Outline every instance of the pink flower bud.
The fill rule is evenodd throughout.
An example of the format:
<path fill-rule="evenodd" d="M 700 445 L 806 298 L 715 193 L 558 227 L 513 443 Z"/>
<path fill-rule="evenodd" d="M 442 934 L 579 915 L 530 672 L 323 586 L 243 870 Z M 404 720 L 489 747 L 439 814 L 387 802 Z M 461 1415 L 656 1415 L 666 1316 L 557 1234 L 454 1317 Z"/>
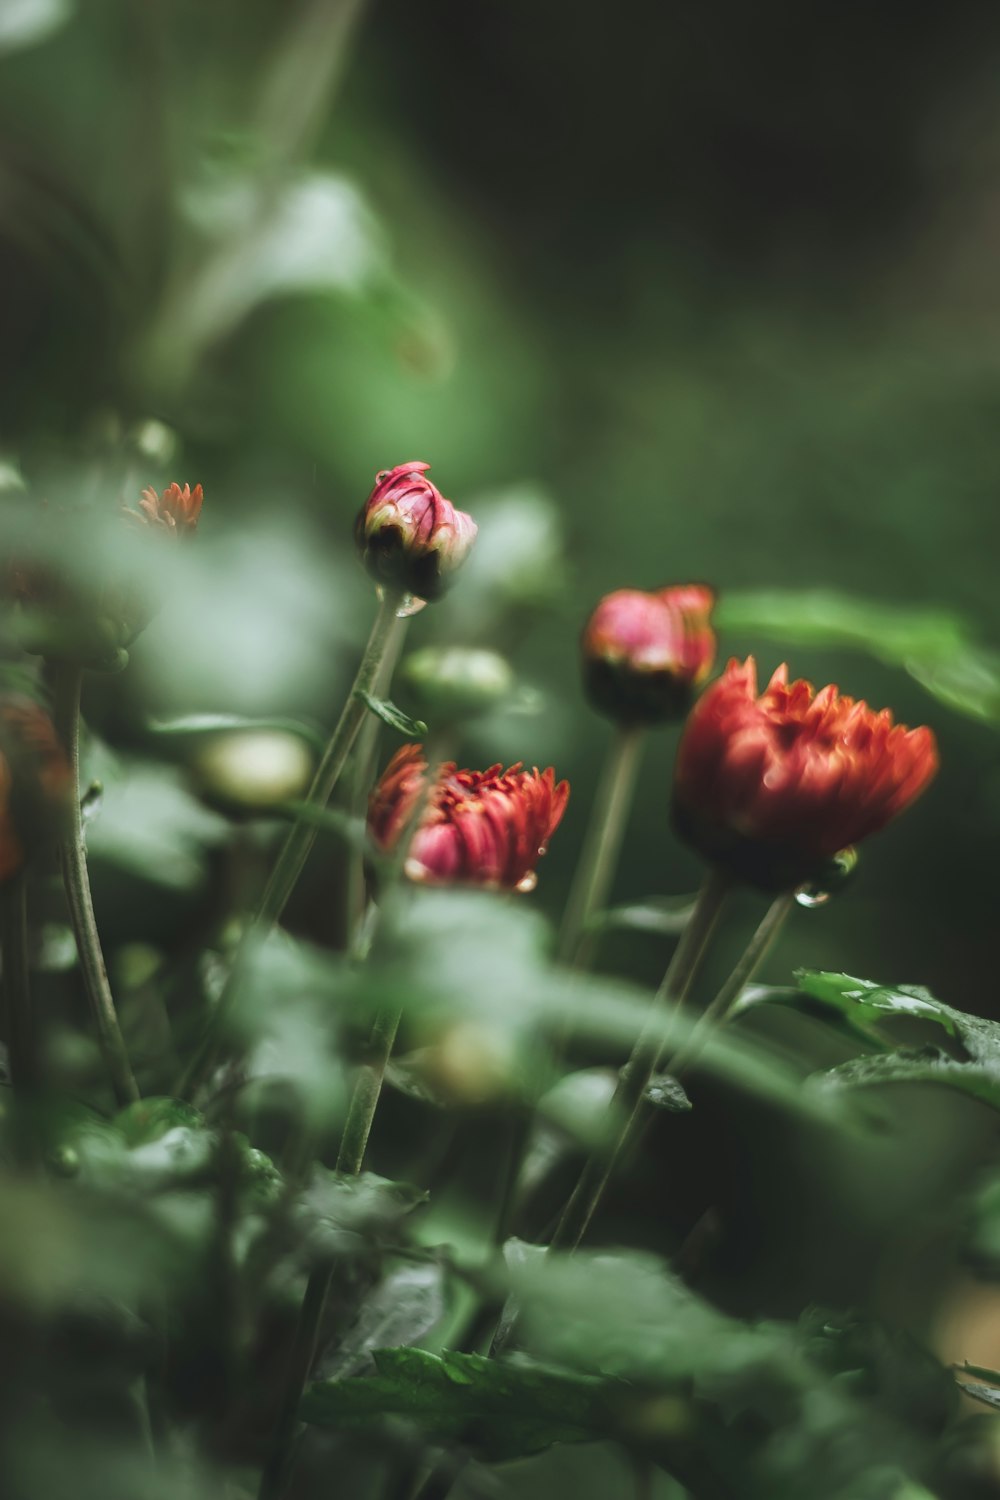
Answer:
<path fill-rule="evenodd" d="M 377 582 L 425 600 L 438 599 L 450 584 L 453 575 L 470 551 L 478 529 L 472 518 L 452 505 L 424 475 L 430 465 L 420 462 L 411 462 L 377 474 L 375 486 L 358 517 L 355 528 L 357 546 L 366 569 Z"/>
<path fill-rule="evenodd" d="M 598 603 L 583 632 L 582 643 L 585 688 L 593 706 L 608 717 L 625 724 L 658 724 L 682 718 L 710 672 L 715 659 L 716 639 L 710 621 L 715 592 L 703 585 L 681 585 L 653 592 L 625 589 L 607 595 Z"/>
<path fill-rule="evenodd" d="M 504 771 L 499 763 L 484 771 L 459 770 L 453 762 L 437 768 L 435 782 L 410 845 L 405 872 L 413 881 L 438 885 L 468 884 L 510 890 L 532 888 L 535 869 L 562 817 L 569 794 L 568 782 L 556 783 L 553 769 L 525 771 L 518 764 Z M 375 845 L 389 853 L 396 846 L 423 795 L 428 766 L 420 746 L 407 744 L 394 755 L 373 793 L 369 807 L 368 828 Z"/>
<path fill-rule="evenodd" d="M 741 663 L 734 659 L 694 705 L 680 742 L 675 773 L 673 811 L 678 832 L 706 857 L 754 884 L 770 889 L 789 889 L 816 877 L 830 858 L 884 827 L 926 788 L 939 766 L 933 731 L 896 725 L 889 710 L 875 712 L 863 702 L 840 696 L 833 684 L 817 692 L 803 679 L 789 684 L 782 665 L 758 697 L 754 658 Z"/>

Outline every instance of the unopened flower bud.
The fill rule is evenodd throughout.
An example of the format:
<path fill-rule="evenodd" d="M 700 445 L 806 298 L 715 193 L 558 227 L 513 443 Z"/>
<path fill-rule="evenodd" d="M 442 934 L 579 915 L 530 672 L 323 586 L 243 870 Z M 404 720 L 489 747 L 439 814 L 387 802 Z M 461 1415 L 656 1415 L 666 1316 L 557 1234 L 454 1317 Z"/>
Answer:
<path fill-rule="evenodd" d="M 212 736 L 198 747 L 192 762 L 192 769 L 199 789 L 212 801 L 221 803 L 227 810 L 253 813 L 304 796 L 312 779 L 313 757 L 305 741 L 298 735 L 279 729 L 246 729 Z"/>
<path fill-rule="evenodd" d="M 171 532 L 179 536 L 191 536 L 197 528 L 203 503 L 203 493 L 201 484 L 196 484 L 193 491 L 188 483 L 182 487 L 175 482 L 159 493 L 151 487 L 143 490 L 138 512 L 126 512 L 138 521 L 157 529 Z"/>
<path fill-rule="evenodd" d="M 504 771 L 499 763 L 485 771 L 459 770 L 453 762 L 438 766 L 429 796 L 424 788 L 429 769 L 420 745 L 404 745 L 391 760 L 370 799 L 368 825 L 372 841 L 387 854 L 396 848 L 421 802 L 424 810 L 410 844 L 404 872 L 414 882 L 436 885 L 470 884 L 497 889 L 528 891 L 535 886 L 535 867 L 563 815 L 569 792 L 568 782 L 556 783 L 553 769 L 525 771 L 518 764 Z"/>
<path fill-rule="evenodd" d="M 654 725 L 682 718 L 712 669 L 717 641 L 710 620 L 715 595 L 710 588 L 700 585 L 681 585 L 650 593 L 626 588 L 603 597 L 591 616 L 582 635 L 584 682 L 589 699 L 600 712 L 619 723 Z"/>
<path fill-rule="evenodd" d="M 72 790 L 72 778 L 68 762 L 49 717 L 39 705 L 29 698 L 15 696 L 0 698 L 0 883 L 17 874 L 38 845 L 58 832 L 67 811 Z"/>
<path fill-rule="evenodd" d="M 694 705 L 679 746 L 674 784 L 673 817 L 678 833 L 708 859 L 753 884 L 772 890 L 793 889 L 809 881 L 821 886 L 834 856 L 885 826 L 914 801 L 934 777 L 939 760 L 932 730 L 895 725 L 889 710 L 877 712 L 828 686 L 817 692 L 803 679 L 789 684 L 785 667 L 778 668 L 765 691 L 757 696 L 756 665 L 750 657 L 743 664 L 734 659 Z"/>
<path fill-rule="evenodd" d="M 419 710 L 438 723 L 458 723 L 490 711 L 511 697 L 514 687 L 514 673 L 508 662 L 497 653 L 484 649 L 455 646 L 438 647 L 430 646 L 413 653 L 405 660 L 399 674 L 416 700 Z"/>
<path fill-rule="evenodd" d="M 373 490 L 356 520 L 355 537 L 361 558 L 370 575 L 381 584 L 426 601 L 440 598 L 469 552 L 477 534 L 476 522 L 446 499 L 424 475 L 430 465 L 412 461 L 377 475 Z"/>

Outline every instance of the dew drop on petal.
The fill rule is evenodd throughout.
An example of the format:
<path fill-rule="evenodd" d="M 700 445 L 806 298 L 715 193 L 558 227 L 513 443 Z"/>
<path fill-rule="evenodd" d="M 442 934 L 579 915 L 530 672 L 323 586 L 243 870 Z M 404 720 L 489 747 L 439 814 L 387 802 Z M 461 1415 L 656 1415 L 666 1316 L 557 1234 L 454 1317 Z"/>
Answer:
<path fill-rule="evenodd" d="M 528 893 L 534 890 L 537 885 L 537 874 L 532 871 L 523 876 L 514 889 L 519 893 Z"/>

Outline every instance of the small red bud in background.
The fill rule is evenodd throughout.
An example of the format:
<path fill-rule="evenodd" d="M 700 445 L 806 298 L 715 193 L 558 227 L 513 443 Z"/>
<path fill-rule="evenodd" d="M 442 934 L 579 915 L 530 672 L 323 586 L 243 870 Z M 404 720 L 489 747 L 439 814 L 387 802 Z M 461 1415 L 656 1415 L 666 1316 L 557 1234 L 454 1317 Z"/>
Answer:
<path fill-rule="evenodd" d="M 682 719 L 712 669 L 716 652 L 716 637 L 709 620 L 716 595 L 704 585 L 681 585 L 653 592 L 625 589 L 604 596 L 592 614 L 582 634 L 584 683 L 588 698 L 598 711 L 620 724 L 655 725 Z"/>
<path fill-rule="evenodd" d="M 163 529 L 181 536 L 192 535 L 197 528 L 203 504 L 203 493 L 201 484 L 196 484 L 193 491 L 188 483 L 182 487 L 175 482 L 160 493 L 150 487 L 143 490 L 138 512 L 126 512 L 137 520 L 157 529 Z"/>
<path fill-rule="evenodd" d="M 453 576 L 470 551 L 478 529 L 471 517 L 454 507 L 424 475 L 430 465 L 412 461 L 377 475 L 375 486 L 358 516 L 355 528 L 356 543 L 365 568 L 378 583 L 429 601 L 440 597 L 453 580 Z"/>
<path fill-rule="evenodd" d="M 404 874 L 416 882 L 437 885 L 468 884 L 509 890 L 533 888 L 535 867 L 563 815 L 569 792 L 568 782 L 556 783 L 553 769 L 525 771 L 518 764 L 505 771 L 498 763 L 485 771 L 459 770 L 452 762 L 437 767 L 435 782 L 409 848 Z M 368 831 L 378 848 L 390 854 L 399 842 L 423 794 L 428 768 L 421 746 L 407 744 L 394 755 L 370 798 Z"/>
<path fill-rule="evenodd" d="M 772 890 L 790 889 L 819 876 L 825 864 L 840 851 L 878 831 L 909 806 L 931 781 L 939 764 L 933 731 L 894 724 L 890 711 L 877 712 L 828 686 L 818 692 L 804 679 L 789 684 L 784 665 L 775 672 L 767 688 L 758 697 L 755 661 L 750 657 L 743 663 L 733 660 L 693 707 L 679 745 L 674 782 L 673 817 L 678 834 L 710 860 L 753 884 Z"/>

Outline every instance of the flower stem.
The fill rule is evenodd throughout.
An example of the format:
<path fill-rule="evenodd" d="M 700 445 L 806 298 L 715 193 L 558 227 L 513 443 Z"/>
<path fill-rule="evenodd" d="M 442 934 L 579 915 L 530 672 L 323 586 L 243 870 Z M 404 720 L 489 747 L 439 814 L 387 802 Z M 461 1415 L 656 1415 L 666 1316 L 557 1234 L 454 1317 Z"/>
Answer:
<path fill-rule="evenodd" d="M 12 1083 L 18 1092 L 29 1090 L 37 1083 L 37 1053 L 34 1016 L 31 1004 L 27 942 L 26 883 L 22 873 L 8 881 L 0 894 L 0 953 L 2 957 L 2 980 L 4 1011 L 4 1033 L 8 1050 L 8 1061 Z"/>
<path fill-rule="evenodd" d="M 663 980 L 650 1009 L 650 1015 L 623 1070 L 610 1108 L 622 1121 L 610 1151 L 605 1144 L 595 1150 L 585 1166 L 552 1239 L 550 1248 L 575 1249 L 579 1244 L 608 1186 L 633 1120 L 655 1068 L 661 1045 L 654 1022 L 665 1008 L 677 1008 L 683 1005 L 700 965 L 730 885 L 729 877 L 716 869 L 707 876 L 690 919 L 681 936 Z"/>
<path fill-rule="evenodd" d="M 584 844 L 571 887 L 559 936 L 557 955 L 562 962 L 578 968 L 586 967 L 593 947 L 593 935 L 587 932 L 588 921 L 606 902 L 617 864 L 641 755 L 644 733 L 640 726 L 624 726 L 619 728 L 608 752 L 595 796 Z"/>
<path fill-rule="evenodd" d="M 265 936 L 279 920 L 312 849 L 319 831 L 319 819 L 298 818 L 289 830 L 258 907 L 239 944 L 230 972 L 202 1037 L 174 1089 L 178 1097 L 190 1097 L 214 1066 L 220 1034 L 228 1017 L 251 939 Z M 302 807 L 306 811 L 325 808 L 339 779 L 368 710 L 360 694 L 373 695 L 376 685 L 383 681 L 382 668 L 387 657 L 391 663 L 398 654 L 408 621 L 399 614 L 405 596 L 387 590 L 381 599 L 376 617 L 352 686 Z"/>
<path fill-rule="evenodd" d="M 734 968 L 714 998 L 705 1009 L 696 1027 L 675 1054 L 663 1064 L 667 1072 L 678 1073 L 687 1067 L 695 1058 L 708 1031 L 714 1026 L 724 1024 L 732 1016 L 743 990 L 753 977 L 776 939 L 794 904 L 794 892 L 786 892 L 776 897 L 758 926 Z"/>
<path fill-rule="evenodd" d="M 383 664 L 387 657 L 391 662 L 398 654 L 408 621 L 397 613 L 403 600 L 398 593 L 386 591 L 381 601 L 354 683 L 315 775 L 306 800 L 309 805 L 325 806 L 335 788 L 368 711 L 360 694 L 374 695 L 381 679 Z M 254 927 L 265 932 L 279 920 L 316 839 L 317 829 L 306 821 L 294 823 L 288 834 L 266 887 L 254 920 Z"/>
<path fill-rule="evenodd" d="M 338 1171 L 354 1175 L 360 1172 L 368 1139 L 379 1099 L 385 1072 L 401 1018 L 400 1010 L 378 1012 L 374 1021 L 365 1061 L 361 1067 L 353 1090 L 345 1123 L 336 1165 Z"/>
<path fill-rule="evenodd" d="M 71 770 L 71 796 L 67 826 L 59 844 L 59 859 L 84 985 L 98 1033 L 101 1049 L 118 1104 L 123 1106 L 140 1098 L 116 1013 L 94 913 L 86 855 L 80 801 L 79 751 L 82 669 L 73 663 L 51 663 L 54 725 L 66 751 Z"/>

